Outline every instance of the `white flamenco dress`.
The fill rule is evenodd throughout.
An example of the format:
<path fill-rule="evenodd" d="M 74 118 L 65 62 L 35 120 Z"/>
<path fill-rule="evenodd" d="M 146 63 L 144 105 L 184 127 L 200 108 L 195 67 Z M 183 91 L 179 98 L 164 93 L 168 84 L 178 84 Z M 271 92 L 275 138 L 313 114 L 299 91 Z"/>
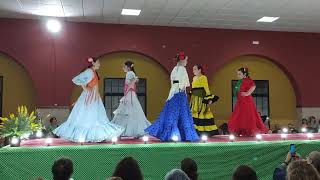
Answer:
<path fill-rule="evenodd" d="M 119 137 L 123 133 L 124 129 L 123 127 L 114 124 L 110 122 L 108 118 L 98 90 L 98 78 L 97 74 L 94 69 L 87 69 L 71 80 L 77 85 L 84 86 L 86 87 L 76 102 L 66 122 L 65 122 L 53 131 L 54 134 L 68 140 L 76 142 L 82 141 L 87 142 L 92 142 L 111 141 L 113 137 Z"/>
<path fill-rule="evenodd" d="M 119 106 L 114 112 L 114 117 L 112 121 L 112 122 L 121 126 L 125 127 L 125 130 L 122 136 L 134 137 L 137 138 L 142 136 L 146 134 L 144 130 L 145 129 L 151 125 L 151 124 L 147 119 L 142 108 L 140 103 L 137 97 L 136 90 L 136 83 L 138 79 L 133 71 L 129 71 L 126 75 L 125 84 L 124 97 L 121 98 Z"/>

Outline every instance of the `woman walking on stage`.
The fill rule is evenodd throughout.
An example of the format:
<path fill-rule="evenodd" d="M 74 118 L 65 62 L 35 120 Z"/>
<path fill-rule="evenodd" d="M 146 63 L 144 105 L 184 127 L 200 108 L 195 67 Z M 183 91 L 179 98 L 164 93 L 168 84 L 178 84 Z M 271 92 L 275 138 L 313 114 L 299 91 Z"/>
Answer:
<path fill-rule="evenodd" d="M 237 101 L 234 110 L 228 123 L 228 127 L 230 132 L 236 135 L 241 136 L 254 136 L 259 133 L 267 133 L 268 129 L 265 126 L 260 116 L 257 111 L 252 95 L 251 95 L 254 91 L 256 87 L 254 82 L 249 76 L 249 70 L 246 68 L 241 68 L 237 70 L 237 75 L 239 79 L 235 88 L 236 95 L 237 97 Z"/>
<path fill-rule="evenodd" d="M 125 97 L 121 98 L 119 107 L 114 111 L 115 116 L 112 121 L 113 123 L 117 124 L 126 128 L 122 136 L 128 136 L 138 138 L 146 134 L 144 130 L 152 124 L 147 120 L 147 119 L 143 110 L 137 97 L 136 90 L 136 83 L 138 82 L 138 78 L 135 73 L 134 67 L 134 63 L 131 61 L 126 61 L 124 64 L 123 69 L 126 74 L 125 83 L 124 96 Z"/>
<path fill-rule="evenodd" d="M 124 128 L 120 126 L 114 124 L 110 122 L 106 114 L 105 108 L 102 102 L 99 92 L 98 84 L 99 78 L 97 71 L 100 67 L 100 63 L 98 59 L 94 58 L 90 58 L 86 61 L 88 61 L 89 65 L 87 69 L 71 80 L 77 85 L 82 86 L 83 91 L 74 106 L 66 122 L 61 125 L 53 131 L 54 134 L 68 140 L 76 142 L 82 141 L 87 142 L 91 142 L 110 141 L 112 138 L 120 136 L 124 130 Z"/>
<path fill-rule="evenodd" d="M 194 128 L 193 121 L 188 103 L 186 92 L 186 88 L 190 86 L 190 84 L 186 68 L 187 62 L 188 57 L 185 57 L 184 53 L 180 52 L 175 58 L 177 62 L 177 64 L 172 71 L 170 76 L 171 82 L 171 87 L 168 98 L 164 107 L 157 120 L 148 128 L 145 131 L 151 135 L 158 138 L 162 141 L 172 141 L 174 136 L 178 141 L 198 141 L 199 137 L 196 132 Z"/>

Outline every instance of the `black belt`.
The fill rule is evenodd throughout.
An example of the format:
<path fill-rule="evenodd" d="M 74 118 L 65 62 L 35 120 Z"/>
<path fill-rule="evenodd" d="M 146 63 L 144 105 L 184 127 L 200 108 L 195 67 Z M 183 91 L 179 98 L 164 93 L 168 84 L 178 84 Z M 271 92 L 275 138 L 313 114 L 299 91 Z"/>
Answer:
<path fill-rule="evenodd" d="M 173 84 L 176 84 L 180 82 L 177 80 L 173 80 Z"/>

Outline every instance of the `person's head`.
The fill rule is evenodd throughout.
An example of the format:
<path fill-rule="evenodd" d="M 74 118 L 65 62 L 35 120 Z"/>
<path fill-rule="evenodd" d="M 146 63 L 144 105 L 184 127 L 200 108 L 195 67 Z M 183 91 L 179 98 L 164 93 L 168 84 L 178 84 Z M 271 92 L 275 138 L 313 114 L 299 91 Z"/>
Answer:
<path fill-rule="evenodd" d="M 124 72 L 128 72 L 131 71 L 135 72 L 134 65 L 135 64 L 131 61 L 129 60 L 125 62 L 123 66 L 123 68 Z"/>
<path fill-rule="evenodd" d="M 165 179 L 166 180 L 190 180 L 190 179 L 187 175 L 186 173 L 179 169 L 174 169 L 170 171 L 166 174 Z"/>
<path fill-rule="evenodd" d="M 175 59 L 177 61 L 177 65 L 184 66 L 186 66 L 188 62 L 188 61 L 184 53 L 185 52 L 180 52 L 176 54 Z"/>
<path fill-rule="evenodd" d="M 197 174 L 198 168 L 196 163 L 193 159 L 189 158 L 186 158 L 181 161 L 181 168 L 188 176 L 191 180 L 197 180 L 198 178 L 198 172 Z"/>
<path fill-rule="evenodd" d="M 258 180 L 256 172 L 251 167 L 244 165 L 242 165 L 238 167 L 233 174 L 233 178 L 231 179 L 236 180 Z"/>
<path fill-rule="evenodd" d="M 307 158 L 308 163 L 312 164 L 316 169 L 318 172 L 319 174 L 320 172 L 320 152 L 318 151 L 313 151 L 310 153 L 309 154 Z"/>
<path fill-rule="evenodd" d="M 51 119 L 49 120 L 51 125 L 57 125 L 57 119 L 55 117 L 51 117 L 53 118 L 49 118 Z"/>
<path fill-rule="evenodd" d="M 143 176 L 138 163 L 133 157 L 126 157 L 123 159 L 118 163 L 112 176 L 116 177 L 120 177 L 124 180 L 128 180 L 132 179 L 139 180 L 143 180 Z"/>
<path fill-rule="evenodd" d="M 307 119 L 305 118 L 302 119 L 302 124 L 307 124 Z"/>
<path fill-rule="evenodd" d="M 294 125 L 290 123 L 288 124 L 288 128 L 291 128 L 289 129 L 294 128 Z"/>
<path fill-rule="evenodd" d="M 313 165 L 308 163 L 306 160 L 299 160 L 291 162 L 287 168 L 287 180 L 319 180 L 320 178 L 319 174 Z"/>
<path fill-rule="evenodd" d="M 73 173 L 73 163 L 70 159 L 66 158 L 61 158 L 57 160 L 56 160 L 53 165 L 52 168 L 53 180 L 69 180 L 71 177 Z"/>
<path fill-rule="evenodd" d="M 122 178 L 118 177 L 111 177 L 109 178 L 105 179 L 107 180 L 124 180 Z"/>
<path fill-rule="evenodd" d="M 244 67 L 240 68 L 239 68 L 237 72 L 237 76 L 239 79 L 243 79 L 247 77 L 249 77 L 249 72 L 248 68 L 242 68 Z"/>
<path fill-rule="evenodd" d="M 204 71 L 202 66 L 200 65 L 195 65 L 193 68 L 193 73 L 195 76 L 199 76 L 205 73 L 204 72 Z"/>
<path fill-rule="evenodd" d="M 93 69 L 98 70 L 100 67 L 100 62 L 98 58 L 92 57 L 90 58 L 88 58 L 88 64 L 89 62 L 88 68 L 95 68 Z"/>

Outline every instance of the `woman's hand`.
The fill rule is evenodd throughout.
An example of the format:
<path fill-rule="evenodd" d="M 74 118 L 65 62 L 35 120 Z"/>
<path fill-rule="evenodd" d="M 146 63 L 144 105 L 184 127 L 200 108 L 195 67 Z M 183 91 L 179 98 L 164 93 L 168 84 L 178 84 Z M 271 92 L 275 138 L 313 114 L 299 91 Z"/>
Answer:
<path fill-rule="evenodd" d="M 248 92 L 241 92 L 241 96 L 249 96 Z"/>

